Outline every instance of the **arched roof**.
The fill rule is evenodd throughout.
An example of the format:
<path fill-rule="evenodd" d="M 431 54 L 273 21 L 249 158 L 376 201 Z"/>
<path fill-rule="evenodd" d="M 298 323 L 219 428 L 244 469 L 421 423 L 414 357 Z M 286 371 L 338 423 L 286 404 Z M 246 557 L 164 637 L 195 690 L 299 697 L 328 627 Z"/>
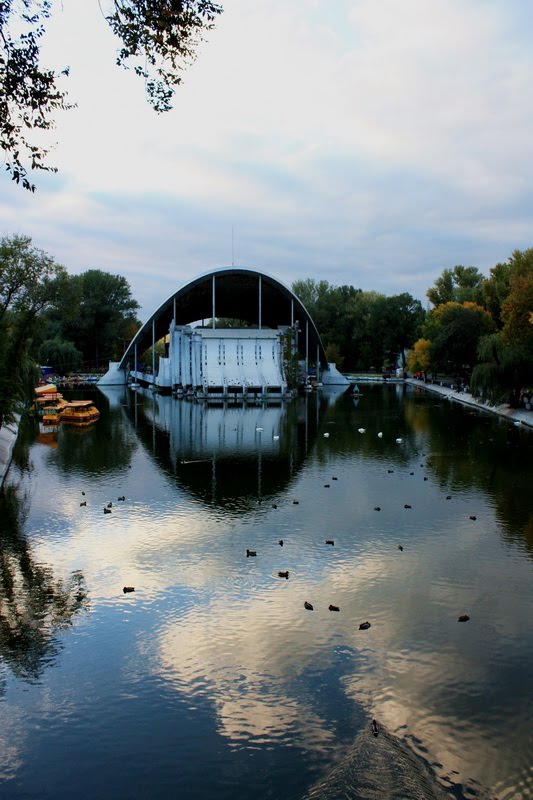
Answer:
<path fill-rule="evenodd" d="M 308 324 L 308 352 L 310 360 L 315 360 L 318 346 L 319 360 L 324 369 L 327 365 L 325 351 L 316 327 L 305 307 L 295 294 L 278 279 L 254 269 L 234 266 L 220 268 L 201 275 L 184 285 L 163 302 L 142 326 L 130 343 L 122 358 L 119 366 L 124 369 L 133 356 L 136 344 L 140 354 L 152 345 L 153 325 L 155 330 L 155 342 L 167 334 L 176 309 L 176 325 L 186 325 L 204 319 L 211 319 L 213 315 L 213 277 L 215 288 L 215 316 L 238 319 L 257 325 L 259 320 L 259 285 L 261 285 L 261 326 L 276 329 L 280 325 L 290 325 L 292 319 L 299 322 L 298 351 L 305 354 L 306 320 Z"/>

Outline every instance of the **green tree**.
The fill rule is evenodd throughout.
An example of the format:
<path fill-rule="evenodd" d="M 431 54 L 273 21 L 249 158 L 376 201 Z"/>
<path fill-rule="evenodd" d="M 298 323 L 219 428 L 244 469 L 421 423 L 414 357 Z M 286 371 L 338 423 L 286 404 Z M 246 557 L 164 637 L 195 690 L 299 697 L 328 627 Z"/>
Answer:
<path fill-rule="evenodd" d="M 511 407 L 517 406 L 521 388 L 533 385 L 533 327 L 531 320 L 533 305 L 533 248 L 523 251 L 515 250 L 506 263 L 495 265 L 483 287 L 484 295 L 498 322 L 500 330 L 497 334 L 480 339 L 478 352 L 479 362 L 472 373 L 472 390 L 476 395 L 493 404 L 500 403 L 507 399 Z"/>
<path fill-rule="evenodd" d="M 117 360 L 122 354 L 125 342 L 129 342 L 139 325 L 136 315 L 139 304 L 132 298 L 130 286 L 126 278 L 95 269 L 91 269 L 78 276 L 71 276 L 69 280 L 75 285 L 71 289 L 71 296 L 78 299 L 75 316 L 70 309 L 66 318 L 58 318 L 58 309 L 66 309 L 63 302 L 54 308 L 51 319 L 60 330 L 61 338 L 72 343 L 83 355 L 84 362 L 98 366 L 111 360 Z"/>
<path fill-rule="evenodd" d="M 53 0 L 1 0 L 0 5 L 0 139 L 5 161 L 5 167 L 15 181 L 31 191 L 36 190 L 28 176 L 28 169 L 57 171 L 46 164 L 47 150 L 39 141 L 39 131 L 53 129 L 55 111 L 72 108 L 66 101 L 66 93 L 61 84 L 62 78 L 68 76 L 68 67 L 57 72 L 41 65 L 41 42 L 53 9 Z M 169 111 L 176 86 L 180 84 L 182 70 L 194 60 L 199 44 L 223 8 L 209 0 L 110 0 L 110 11 L 104 18 L 120 41 L 116 64 L 126 68 L 133 67 L 134 72 L 144 80 L 148 101 L 157 112 Z"/>
<path fill-rule="evenodd" d="M 57 297 L 58 287 L 65 270 L 44 252 L 32 246 L 30 237 L 16 236 L 11 238 L 5 237 L 0 240 L 0 428 L 6 420 L 11 419 L 16 406 L 27 397 L 28 384 L 34 384 L 34 363 L 30 356 L 34 333 L 38 323 L 38 315 Z"/>
<path fill-rule="evenodd" d="M 407 293 L 404 293 L 388 297 L 382 296 L 376 299 L 373 309 L 373 328 L 382 345 L 383 355 L 383 360 L 390 364 L 395 364 L 399 356 L 405 368 L 405 351 L 416 341 L 425 317 L 425 312 L 420 302 Z"/>
<path fill-rule="evenodd" d="M 82 367 L 82 354 L 71 342 L 67 342 L 57 337 L 46 341 L 39 347 L 38 356 L 41 365 L 46 365 L 51 367 L 55 373 L 65 373 L 79 371 Z"/>
<path fill-rule="evenodd" d="M 431 361 L 436 369 L 452 375 L 457 374 L 470 379 L 471 371 L 477 363 L 477 350 L 479 341 L 482 337 L 495 332 L 496 326 L 491 316 L 487 311 L 477 304 L 468 302 L 464 303 L 450 302 L 440 306 L 431 313 L 431 326 L 435 334 L 431 337 Z"/>
<path fill-rule="evenodd" d="M 451 269 L 444 269 L 440 277 L 436 279 L 434 286 L 429 289 L 426 294 L 431 303 L 436 307 L 445 303 L 452 302 L 462 303 L 467 302 L 481 303 L 483 299 L 482 285 L 485 279 L 478 269 L 472 266 L 467 267 L 458 265 Z"/>
<path fill-rule="evenodd" d="M 510 289 L 512 274 L 511 263 L 499 263 L 492 267 L 489 274 L 489 278 L 484 281 L 482 285 L 483 305 L 490 312 L 498 327 L 501 328 L 502 324 L 501 314 L 502 306 L 509 293 Z"/>
<path fill-rule="evenodd" d="M 521 388 L 533 385 L 533 360 L 530 352 L 520 345 L 507 345 L 500 334 L 493 334 L 481 338 L 478 347 L 478 355 L 479 363 L 475 367 L 472 374 L 472 393 L 483 400 L 495 405 L 508 401 L 511 407 L 517 407 Z"/>

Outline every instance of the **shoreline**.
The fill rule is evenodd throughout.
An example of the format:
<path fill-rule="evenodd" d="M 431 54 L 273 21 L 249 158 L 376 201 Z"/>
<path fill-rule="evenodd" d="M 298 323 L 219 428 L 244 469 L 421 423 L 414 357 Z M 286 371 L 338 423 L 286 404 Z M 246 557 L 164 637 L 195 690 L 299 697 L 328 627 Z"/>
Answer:
<path fill-rule="evenodd" d="M 15 415 L 15 420 L 11 423 L 0 428 L 0 490 L 2 487 L 12 461 L 13 451 L 17 440 L 20 415 Z"/>
<path fill-rule="evenodd" d="M 454 401 L 473 407 L 491 414 L 495 414 L 512 422 L 520 424 L 533 429 L 533 411 L 529 411 L 525 409 L 514 409 L 510 408 L 505 404 L 498 406 L 491 406 L 482 402 L 468 393 L 462 392 L 443 386 L 429 383 L 413 378 L 405 378 L 405 383 L 440 395 Z"/>

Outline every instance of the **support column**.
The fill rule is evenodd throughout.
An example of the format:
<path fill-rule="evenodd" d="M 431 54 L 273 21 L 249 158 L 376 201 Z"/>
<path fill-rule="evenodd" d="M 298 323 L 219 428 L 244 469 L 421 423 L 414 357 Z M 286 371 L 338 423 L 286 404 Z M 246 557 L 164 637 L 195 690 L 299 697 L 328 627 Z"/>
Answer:
<path fill-rule="evenodd" d="M 259 289 L 258 306 L 258 329 L 261 330 L 262 326 L 262 275 L 259 276 L 259 281 L 258 285 Z"/>
<path fill-rule="evenodd" d="M 138 357 L 137 342 L 136 341 L 134 348 L 134 362 L 135 378 L 135 382 L 137 382 L 138 359 Z"/>
<path fill-rule="evenodd" d="M 155 386 L 155 317 L 152 321 L 152 368 L 153 386 Z"/>
<path fill-rule="evenodd" d="M 176 323 L 176 299 L 174 296 L 173 303 L 173 314 L 174 326 Z"/>
<path fill-rule="evenodd" d="M 309 353 L 309 336 L 308 325 L 308 321 L 306 318 L 305 339 L 305 381 L 307 385 L 308 379 L 308 375 Z"/>
<path fill-rule="evenodd" d="M 215 289 L 215 275 L 213 275 L 212 278 L 212 328 L 215 329 L 216 306 Z"/>
<path fill-rule="evenodd" d="M 319 346 L 317 343 L 316 356 L 316 379 L 318 384 L 319 378 L 319 370 L 320 366 L 319 357 Z"/>

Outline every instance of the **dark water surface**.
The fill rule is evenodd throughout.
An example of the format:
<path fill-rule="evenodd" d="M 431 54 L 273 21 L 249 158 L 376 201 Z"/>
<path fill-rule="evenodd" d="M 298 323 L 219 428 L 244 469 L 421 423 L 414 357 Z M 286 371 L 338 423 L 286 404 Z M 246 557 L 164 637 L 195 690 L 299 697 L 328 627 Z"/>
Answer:
<path fill-rule="evenodd" d="M 0 797 L 29 800 L 172 798 L 236 800 L 323 798 L 533 798 L 533 439 L 532 432 L 406 386 L 367 386 L 359 402 L 345 395 L 311 396 L 281 407 L 219 408 L 131 391 L 112 390 L 95 395 L 102 417 L 93 430 L 62 429 L 56 438 L 41 437 L 28 427 L 23 432 L 0 507 Z M 376 717 L 381 734 L 374 739 L 368 727 Z"/>

